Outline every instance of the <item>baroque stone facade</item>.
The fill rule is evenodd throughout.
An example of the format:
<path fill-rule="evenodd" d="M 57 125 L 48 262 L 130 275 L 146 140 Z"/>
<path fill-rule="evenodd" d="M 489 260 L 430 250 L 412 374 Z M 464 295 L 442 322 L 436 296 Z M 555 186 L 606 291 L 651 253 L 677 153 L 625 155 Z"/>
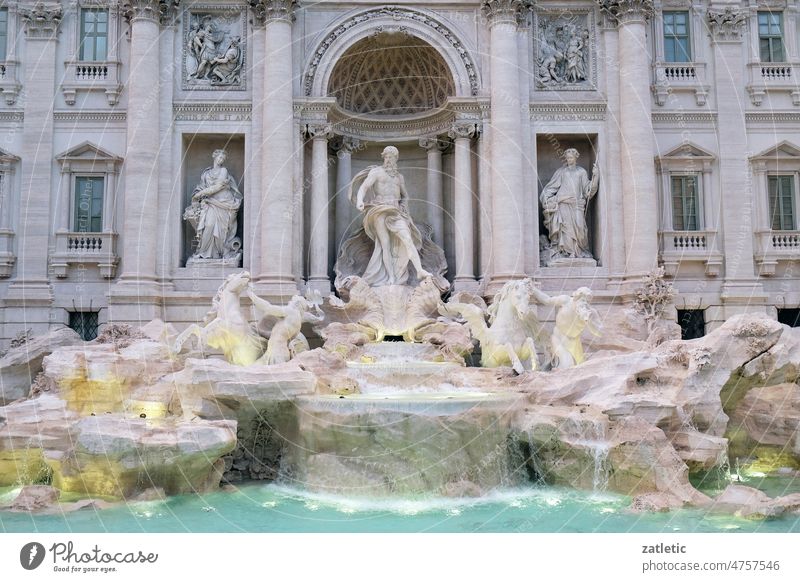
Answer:
<path fill-rule="evenodd" d="M 352 177 L 374 164 L 387 144 L 397 146 L 414 222 L 443 250 L 453 291 L 479 291 L 487 297 L 508 281 L 530 277 L 550 296 L 589 286 L 599 313 L 631 303 L 642 276 L 660 263 L 678 291 L 668 312 L 675 318 L 691 313 L 708 331 L 738 312 L 757 311 L 787 320 L 800 306 L 800 106 L 797 1 L 571 0 L 464 0 L 460 2 L 308 2 L 292 0 L 0 0 L 5 29 L 0 45 L 0 350 L 20 332 L 162 318 L 181 327 L 200 321 L 215 290 L 230 274 L 248 270 L 259 296 L 281 300 L 310 289 L 330 294 L 338 250 L 355 232 L 359 214 L 346 192 Z M 226 150 L 227 192 L 239 193 L 224 219 L 226 239 L 237 243 L 224 259 L 205 260 L 194 227 L 182 217 L 216 150 Z M 540 195 L 553 179 L 568 180 L 564 156 L 575 149 L 588 176 L 598 175 L 578 211 L 567 198 Z M 573 216 L 581 252 L 548 255 L 560 216 Z"/>

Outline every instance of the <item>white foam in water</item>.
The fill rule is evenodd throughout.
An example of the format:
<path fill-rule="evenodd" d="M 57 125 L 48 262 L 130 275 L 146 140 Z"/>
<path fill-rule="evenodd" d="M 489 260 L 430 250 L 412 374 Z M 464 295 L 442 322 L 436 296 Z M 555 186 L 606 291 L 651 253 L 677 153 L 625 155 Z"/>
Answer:
<path fill-rule="evenodd" d="M 383 512 L 411 515 L 433 512 L 459 513 L 468 508 L 484 505 L 503 504 L 520 509 L 529 506 L 557 507 L 577 492 L 556 489 L 520 488 L 501 490 L 494 490 L 480 497 L 455 498 L 434 496 L 422 498 L 353 498 L 333 494 L 315 493 L 283 485 L 271 484 L 266 486 L 272 492 L 279 496 L 303 502 L 306 507 L 316 509 L 327 507 L 346 514 Z M 625 499 L 621 496 L 603 495 L 587 499 L 588 504 L 618 504 Z"/>

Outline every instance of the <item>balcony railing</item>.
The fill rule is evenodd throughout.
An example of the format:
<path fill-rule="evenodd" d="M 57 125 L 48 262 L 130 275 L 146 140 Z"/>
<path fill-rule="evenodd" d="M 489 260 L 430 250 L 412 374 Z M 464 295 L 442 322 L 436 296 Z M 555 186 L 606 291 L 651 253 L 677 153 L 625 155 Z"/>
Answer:
<path fill-rule="evenodd" d="M 10 230 L 4 229 L 0 229 L 0 278 L 6 278 L 10 276 L 16 259 L 14 253 L 13 245 L 14 233 Z"/>
<path fill-rule="evenodd" d="M 749 72 L 749 83 L 747 88 L 753 104 L 757 106 L 761 105 L 766 94 L 770 92 L 789 92 L 794 105 L 800 105 L 800 90 L 797 79 L 798 63 L 763 63 L 757 62 L 748 64 Z"/>
<path fill-rule="evenodd" d="M 7 105 L 14 105 L 20 90 L 20 86 L 18 82 L 16 73 L 17 63 L 14 61 L 0 61 L 0 93 L 2 93 Z"/>
<path fill-rule="evenodd" d="M 680 263 L 697 262 L 704 263 L 706 274 L 710 276 L 718 276 L 722 263 L 722 254 L 717 250 L 716 241 L 717 231 L 706 230 L 702 231 L 682 231 L 666 230 L 659 233 L 661 254 L 661 258 L 668 276 L 676 276 Z"/>
<path fill-rule="evenodd" d="M 661 62 L 654 65 L 654 76 L 653 91 L 656 102 L 659 106 L 665 105 L 669 94 L 673 92 L 693 92 L 698 106 L 705 105 L 707 99 L 709 88 L 706 83 L 705 63 L 696 62 L 682 63 L 665 63 Z"/>
<path fill-rule="evenodd" d="M 116 252 L 116 233 L 95 233 L 57 232 L 56 237 L 56 250 L 51 259 L 51 265 L 56 276 L 60 278 L 67 277 L 69 266 L 80 264 L 97 264 L 103 278 L 114 278 L 118 259 Z"/>
<path fill-rule="evenodd" d="M 69 61 L 65 63 L 66 69 L 65 80 L 61 87 L 65 100 L 70 105 L 74 105 L 78 91 L 104 91 L 106 95 L 109 105 L 116 105 L 122 88 L 119 79 L 119 63 L 110 61 L 87 62 L 81 61 Z"/>
<path fill-rule="evenodd" d="M 765 276 L 775 275 L 775 269 L 779 261 L 800 261 L 800 230 L 771 230 L 756 233 L 756 261 L 759 266 L 760 273 Z"/>

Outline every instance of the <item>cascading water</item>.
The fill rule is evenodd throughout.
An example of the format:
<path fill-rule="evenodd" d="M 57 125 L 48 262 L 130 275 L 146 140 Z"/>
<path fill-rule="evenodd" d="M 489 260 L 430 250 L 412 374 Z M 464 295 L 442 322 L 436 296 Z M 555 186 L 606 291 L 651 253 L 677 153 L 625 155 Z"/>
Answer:
<path fill-rule="evenodd" d="M 522 463 L 514 461 L 508 438 L 520 395 L 513 393 L 492 393 L 450 384 L 451 377 L 461 366 L 416 359 L 419 345 L 394 342 L 371 346 L 371 356 L 348 364 L 348 376 L 358 385 L 359 393 L 303 396 L 297 400 L 297 429 L 287 447 L 283 480 L 309 490 L 358 496 L 437 494 L 460 496 L 480 495 L 497 487 L 519 485 L 525 478 Z"/>

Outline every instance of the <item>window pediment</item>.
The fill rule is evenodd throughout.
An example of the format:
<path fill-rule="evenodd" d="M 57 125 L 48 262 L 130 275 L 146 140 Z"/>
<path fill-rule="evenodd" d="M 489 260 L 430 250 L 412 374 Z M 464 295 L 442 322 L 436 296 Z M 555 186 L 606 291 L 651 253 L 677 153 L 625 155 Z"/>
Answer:
<path fill-rule="evenodd" d="M 796 161 L 800 162 L 800 148 L 799 148 L 790 142 L 784 140 L 778 144 L 752 157 L 751 156 L 751 161 L 771 161 L 773 162 L 777 160 Z"/>
<path fill-rule="evenodd" d="M 56 160 L 63 166 L 86 171 L 100 171 L 105 172 L 110 168 L 116 171 L 121 163 L 122 158 L 90 142 L 86 141 L 56 156 Z"/>

